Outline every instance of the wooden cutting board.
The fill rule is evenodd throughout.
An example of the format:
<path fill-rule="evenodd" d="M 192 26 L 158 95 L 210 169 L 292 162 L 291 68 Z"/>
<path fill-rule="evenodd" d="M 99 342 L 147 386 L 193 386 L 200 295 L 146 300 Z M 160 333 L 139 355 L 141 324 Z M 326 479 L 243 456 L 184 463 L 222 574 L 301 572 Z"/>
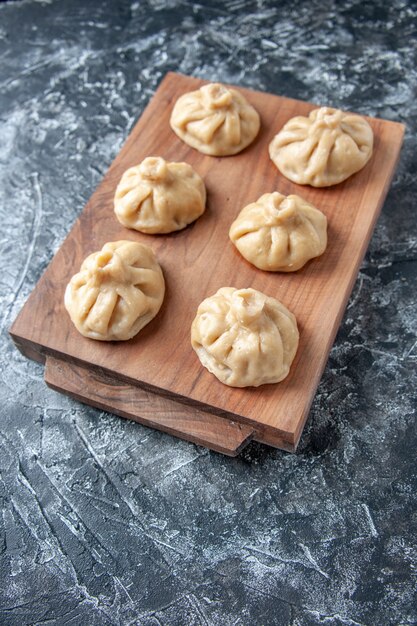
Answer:
<path fill-rule="evenodd" d="M 171 73 L 166 76 L 101 183 L 92 196 L 23 308 L 10 331 L 18 348 L 29 357 L 46 363 L 45 377 L 48 384 L 85 402 L 231 455 L 236 454 L 251 438 L 288 450 L 295 450 L 362 259 L 396 167 L 404 132 L 404 125 L 379 119 L 367 118 L 375 133 L 374 155 L 364 169 L 343 183 L 326 190 L 297 185 L 284 178 L 269 159 L 268 144 L 285 122 L 295 115 L 306 115 L 315 105 L 269 94 L 240 89 L 261 114 L 262 128 L 254 143 L 237 156 L 218 158 L 203 155 L 180 141 L 170 128 L 169 120 L 173 104 L 180 95 L 201 86 L 205 81 Z M 296 315 L 300 331 L 300 345 L 289 375 L 282 383 L 257 388 L 235 389 L 223 385 L 201 365 L 190 345 L 190 326 L 200 302 L 223 286 L 252 287 L 277 298 Z M 65 286 L 87 255 L 101 248 L 105 242 L 126 239 L 144 242 L 152 247 L 163 269 L 167 287 L 165 300 L 159 315 L 134 338 L 128 342 L 102 343 L 83 338 L 74 328 L 64 307 Z M 253 267 L 242 258 L 228 238 L 229 226 L 244 205 L 273 190 L 301 195 L 327 215 L 329 226 L 327 251 L 295 274 L 265 273 Z M 122 172 L 151 155 L 162 156 L 169 161 L 188 161 L 204 179 L 208 193 L 207 210 L 201 218 L 184 230 L 170 235 L 144 235 L 122 227 L 113 214 L 113 196 Z"/>

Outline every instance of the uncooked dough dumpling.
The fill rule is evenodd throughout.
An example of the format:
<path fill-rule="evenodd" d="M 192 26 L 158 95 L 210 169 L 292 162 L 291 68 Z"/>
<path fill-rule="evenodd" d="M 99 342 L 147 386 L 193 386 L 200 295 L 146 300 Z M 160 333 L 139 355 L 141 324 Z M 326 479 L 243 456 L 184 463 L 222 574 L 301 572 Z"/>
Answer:
<path fill-rule="evenodd" d="M 202 364 L 224 384 L 234 387 L 258 386 L 283 380 L 287 376 L 297 350 L 299 337 L 295 316 L 277 300 L 251 288 L 241 289 L 226 287 L 218 290 L 216 294 L 205 299 L 198 308 L 196 316 L 192 324 L 191 337 L 192 346 L 196 352 Z"/>
<path fill-rule="evenodd" d="M 182 229 L 202 215 L 205 209 L 206 197 L 206 190 L 203 180 L 189 164 L 182 162 L 168 162 L 160 157 L 148 157 L 141 163 L 125 171 L 117 187 L 114 200 L 115 213 L 119 221 L 126 227 L 150 234 L 159 234 L 168 233 Z"/>
<path fill-rule="evenodd" d="M 151 248 L 141 243 L 123 240 L 104 244 L 102 250 L 89 255 L 83 262 L 79 272 L 72 277 L 65 291 L 65 306 L 77 330 L 84 336 L 92 339 L 110 341 L 127 340 L 133 337 L 156 316 L 163 302 L 165 287 L 162 271 Z"/>
<path fill-rule="evenodd" d="M 244 207 L 231 226 L 229 233 L 230 238 L 244 258 L 261 270 L 289 272 L 298 270 L 309 260 L 322 254 L 326 248 L 327 242 L 327 221 L 326 216 L 312 205 L 297 195 L 285 196 L 277 192 L 263 194 L 257 201 Z"/>
<path fill-rule="evenodd" d="M 260 126 L 260 116 L 254 108 L 239 91 L 217 83 L 210 83 L 195 91 L 184 94 L 176 102 L 171 117 L 170 124 L 175 133 L 187 144 L 205 154 L 216 156 L 224 156 L 237 154 L 250 144 L 257 136 Z"/>
<path fill-rule="evenodd" d="M 373 145 L 373 132 L 367 121 L 358 115 L 327 107 L 312 110 L 308 117 L 298 116 L 289 120 L 271 142 L 269 148 L 270 157 L 282 174 L 295 183 L 317 187 L 325 187 L 340 183 L 364 167 L 372 155 Z"/>

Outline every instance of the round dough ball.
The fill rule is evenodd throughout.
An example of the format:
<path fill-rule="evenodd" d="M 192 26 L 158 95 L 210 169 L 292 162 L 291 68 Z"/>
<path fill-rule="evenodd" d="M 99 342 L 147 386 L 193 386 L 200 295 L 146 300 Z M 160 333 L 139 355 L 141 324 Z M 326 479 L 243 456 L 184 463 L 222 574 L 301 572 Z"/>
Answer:
<path fill-rule="evenodd" d="M 82 264 L 79 273 L 74 275 L 67 286 L 65 294 L 65 306 L 77 330 L 86 337 L 97 340 L 113 341 L 130 339 L 156 316 L 164 299 L 165 285 L 162 271 L 152 250 L 144 244 L 125 240 L 105 244 L 101 250 L 88 256 Z"/>
<path fill-rule="evenodd" d="M 297 350 L 299 337 L 295 316 L 277 300 L 251 288 L 241 289 L 226 287 L 218 290 L 216 294 L 205 299 L 198 308 L 191 330 L 191 343 L 202 364 L 224 384 L 234 387 L 259 386 L 263 384 L 279 382 L 287 376 Z"/>
<path fill-rule="evenodd" d="M 327 220 L 324 214 L 299 196 L 295 195 L 285 196 L 277 192 L 263 194 L 257 201 L 244 207 L 231 226 L 229 233 L 230 238 L 244 258 L 261 270 L 289 272 L 298 270 L 309 260 L 323 253 L 327 245 Z"/>
<path fill-rule="evenodd" d="M 289 120 L 271 142 L 269 148 L 270 157 L 282 174 L 295 183 L 317 187 L 324 187 L 338 184 L 363 168 L 371 157 L 373 148 L 373 132 L 367 121 L 361 116 L 326 107 L 312 110 L 308 117 L 298 116 Z"/>
<path fill-rule="evenodd" d="M 182 229 L 202 215 L 205 209 L 206 191 L 204 183 L 202 179 L 188 163 L 166 162 L 162 157 L 147 157 L 142 163 L 125 171 L 117 187 L 114 200 L 114 207 L 117 218 L 125 226 L 149 234 L 159 234 L 168 233 Z"/>
<path fill-rule="evenodd" d="M 170 121 L 171 126 L 175 133 L 187 144 L 205 154 L 216 156 L 224 156 L 237 154 L 250 144 L 257 136 L 260 126 L 260 118 L 258 113 L 248 102 L 243 95 L 234 89 L 228 88 L 218 83 L 210 83 L 195 91 L 187 93 L 180 97 L 175 104 Z"/>

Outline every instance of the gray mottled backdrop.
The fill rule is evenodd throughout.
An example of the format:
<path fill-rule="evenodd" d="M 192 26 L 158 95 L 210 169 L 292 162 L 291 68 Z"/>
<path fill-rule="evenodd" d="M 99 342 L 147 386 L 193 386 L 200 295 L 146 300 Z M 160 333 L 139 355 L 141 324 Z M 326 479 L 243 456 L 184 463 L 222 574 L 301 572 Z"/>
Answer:
<path fill-rule="evenodd" d="M 416 259 L 417 5 L 410 1 L 375 2 L 318 0 L 290 2 L 228 0 L 211 2 L 76 0 L 40 2 L 28 1 L 0 3 L 0 384 L 0 503 L 0 623 L 9 625 L 46 624 L 171 626 L 362 625 L 416 624 L 416 440 L 415 419 L 417 377 L 416 308 Z M 43 367 L 19 355 L 6 331 L 168 69 L 405 122 L 408 126 L 401 162 L 351 298 L 296 456 L 254 444 L 235 460 L 83 406 L 47 389 L 43 381 Z"/>

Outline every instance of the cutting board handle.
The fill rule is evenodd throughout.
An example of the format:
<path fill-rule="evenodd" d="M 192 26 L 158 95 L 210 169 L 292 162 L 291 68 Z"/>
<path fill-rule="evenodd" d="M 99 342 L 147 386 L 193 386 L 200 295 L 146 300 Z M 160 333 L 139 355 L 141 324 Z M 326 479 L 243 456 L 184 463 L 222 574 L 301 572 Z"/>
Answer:
<path fill-rule="evenodd" d="M 45 367 L 45 380 L 48 386 L 77 400 L 100 409 L 114 413 L 120 416 L 160 430 L 230 456 L 235 456 L 253 439 L 254 429 L 248 425 L 234 422 L 230 420 L 172 400 L 135 386 L 118 380 L 97 370 L 91 370 L 74 363 L 47 356 Z"/>

